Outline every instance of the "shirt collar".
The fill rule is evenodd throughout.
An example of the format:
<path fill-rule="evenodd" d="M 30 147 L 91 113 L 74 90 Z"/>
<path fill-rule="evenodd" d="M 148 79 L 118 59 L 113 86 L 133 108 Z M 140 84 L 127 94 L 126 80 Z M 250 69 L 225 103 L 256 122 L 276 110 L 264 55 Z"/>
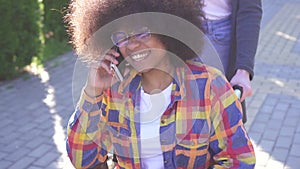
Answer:
<path fill-rule="evenodd" d="M 127 92 L 125 91 L 130 91 L 128 92 L 129 94 L 133 94 L 136 92 L 140 90 L 141 85 L 141 81 L 142 77 L 141 78 L 141 73 L 138 73 L 135 69 L 131 69 L 127 74 L 125 74 L 123 82 L 119 83 L 118 88 L 118 90 L 117 88 L 119 94 L 126 94 Z M 174 72 L 173 75 L 172 97 L 171 99 L 174 101 L 180 100 L 181 99 L 185 97 L 185 93 L 186 91 L 184 82 L 186 77 L 187 69 L 187 68 L 180 66 L 181 67 L 176 67 Z"/>

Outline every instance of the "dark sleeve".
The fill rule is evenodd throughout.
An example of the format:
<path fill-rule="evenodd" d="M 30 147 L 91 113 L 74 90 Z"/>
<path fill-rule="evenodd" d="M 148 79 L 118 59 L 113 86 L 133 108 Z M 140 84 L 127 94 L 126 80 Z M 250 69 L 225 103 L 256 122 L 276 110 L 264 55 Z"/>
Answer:
<path fill-rule="evenodd" d="M 248 71 L 251 75 L 250 79 L 252 79 L 254 74 L 253 70 L 254 66 L 255 55 L 256 53 L 259 36 L 260 26 L 262 15 L 262 9 L 261 0 L 239 0 L 236 13 L 236 62 L 235 69 L 243 69 Z"/>

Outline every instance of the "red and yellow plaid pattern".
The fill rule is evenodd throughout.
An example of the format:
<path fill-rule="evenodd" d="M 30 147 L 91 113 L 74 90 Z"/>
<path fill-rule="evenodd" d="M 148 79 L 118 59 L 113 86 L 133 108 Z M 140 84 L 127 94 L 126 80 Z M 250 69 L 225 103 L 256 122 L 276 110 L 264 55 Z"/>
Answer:
<path fill-rule="evenodd" d="M 255 162 L 254 150 L 242 122 L 241 106 L 230 85 L 225 79 L 219 71 L 210 67 L 189 61 L 188 60 L 187 66 L 177 67 L 174 76 L 171 98 L 171 102 L 168 107 L 161 117 L 160 130 L 160 139 L 164 162 L 164 168 L 192 169 L 221 168 L 254 168 Z M 117 167 L 129 169 L 136 168 L 141 168 L 140 146 L 140 134 L 139 113 L 141 77 L 136 71 L 133 70 L 125 76 L 125 80 L 120 84 L 116 84 L 109 89 L 101 96 L 97 98 L 91 98 L 83 92 L 76 110 L 70 119 L 68 126 L 67 151 L 72 162 L 76 168 L 90 168 L 101 162 L 105 161 L 108 153 L 112 147 L 118 159 Z"/>

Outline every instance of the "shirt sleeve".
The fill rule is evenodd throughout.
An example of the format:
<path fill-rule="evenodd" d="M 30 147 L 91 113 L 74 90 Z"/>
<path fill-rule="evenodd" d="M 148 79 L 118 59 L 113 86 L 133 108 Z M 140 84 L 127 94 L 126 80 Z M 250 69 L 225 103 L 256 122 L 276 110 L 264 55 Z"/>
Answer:
<path fill-rule="evenodd" d="M 211 134 L 209 150 L 211 157 L 213 161 L 212 168 L 235 168 L 245 169 L 254 168 L 255 164 L 255 158 L 254 149 L 246 131 L 242 122 L 242 110 L 241 105 L 238 99 L 227 80 L 221 75 L 216 75 L 211 81 L 211 99 L 212 103 L 211 112 Z"/>
<path fill-rule="evenodd" d="M 67 128 L 67 133 L 68 135 L 66 143 L 68 155 L 71 161 L 76 168 L 89 168 L 93 167 L 98 164 L 105 161 L 107 158 L 107 153 L 111 145 L 110 137 L 109 136 L 108 131 L 105 126 L 105 122 L 104 117 L 106 110 L 106 97 L 103 95 L 96 98 L 91 98 L 83 91 L 79 102 L 74 113 L 72 115 L 69 121 Z"/>
<path fill-rule="evenodd" d="M 236 26 L 235 30 L 236 38 L 236 62 L 235 69 L 242 69 L 247 70 L 250 74 L 250 79 L 252 79 L 254 75 L 253 69 L 254 65 L 255 57 L 256 52 L 259 38 L 260 25 L 262 16 L 261 0 L 241 0 L 238 4 L 236 18 Z"/>

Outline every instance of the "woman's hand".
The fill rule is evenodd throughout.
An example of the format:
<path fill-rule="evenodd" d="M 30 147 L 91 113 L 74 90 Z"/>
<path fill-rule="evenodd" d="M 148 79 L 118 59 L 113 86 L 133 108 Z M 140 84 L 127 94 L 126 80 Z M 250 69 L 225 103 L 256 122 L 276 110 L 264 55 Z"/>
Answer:
<path fill-rule="evenodd" d="M 101 95 L 103 91 L 112 86 L 112 85 L 118 81 L 113 75 L 114 74 L 112 70 L 110 68 L 110 63 L 118 64 L 118 61 L 115 59 L 121 55 L 119 53 L 112 49 L 111 49 L 102 57 L 101 61 L 95 63 L 91 63 L 89 66 L 89 71 L 87 81 L 84 89 L 87 95 L 94 97 Z"/>
<path fill-rule="evenodd" d="M 232 78 L 230 82 L 232 86 L 237 85 L 241 86 L 243 89 L 243 93 L 241 99 L 240 97 L 241 102 L 244 101 L 245 98 L 252 95 L 252 89 L 250 80 L 249 76 L 250 77 L 249 73 L 246 70 L 238 69 L 236 73 L 233 78 Z"/>

